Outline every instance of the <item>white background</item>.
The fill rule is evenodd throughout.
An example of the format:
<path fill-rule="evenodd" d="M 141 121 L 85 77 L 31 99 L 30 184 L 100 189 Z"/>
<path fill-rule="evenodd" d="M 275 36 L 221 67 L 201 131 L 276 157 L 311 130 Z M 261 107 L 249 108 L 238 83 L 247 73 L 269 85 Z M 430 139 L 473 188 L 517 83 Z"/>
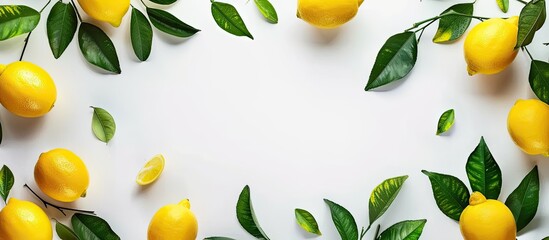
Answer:
<path fill-rule="evenodd" d="M 416 22 L 436 15 L 458 1 L 412 0 L 366 0 L 353 21 L 334 31 L 318 30 L 296 18 L 296 0 L 272 0 L 280 19 L 279 25 L 271 25 L 263 19 L 252 2 L 229 0 L 239 11 L 256 40 L 233 36 L 218 28 L 211 16 L 209 0 L 181 0 L 167 10 L 202 32 L 186 40 L 175 39 L 155 30 L 152 55 L 147 62 L 139 63 L 132 51 L 129 38 L 129 13 L 118 29 L 100 23 L 116 45 L 122 68 L 122 75 L 105 74 L 84 62 L 75 39 L 60 59 L 53 59 L 45 32 L 45 20 L 51 6 L 46 9 L 39 25 L 32 36 L 24 59 L 36 63 L 48 71 L 55 80 L 58 88 L 58 100 L 53 110 L 42 119 L 21 119 L 0 108 L 5 140 L 0 147 L 0 161 L 13 169 L 17 181 L 11 196 L 36 201 L 22 186 L 26 182 L 37 190 L 33 177 L 33 167 L 40 153 L 58 147 L 68 148 L 83 158 L 89 168 L 91 181 L 87 197 L 67 206 L 94 210 L 109 223 L 122 239 L 144 240 L 150 218 L 163 205 L 190 198 L 199 223 L 199 239 L 215 235 L 227 236 L 239 239 L 253 239 L 238 225 L 234 206 L 244 185 L 250 185 L 255 210 L 260 223 L 271 239 L 308 239 L 314 237 L 301 230 L 295 222 L 294 211 L 296 207 L 307 209 L 318 219 L 323 236 L 318 239 L 339 239 L 323 198 L 329 198 L 352 211 L 360 227 L 368 224 L 368 198 L 372 189 L 384 179 L 402 175 L 410 176 L 394 204 L 379 221 L 383 229 L 401 220 L 424 218 L 428 220 L 421 239 L 461 239 L 458 224 L 441 213 L 435 203 L 428 178 L 421 173 L 422 169 L 455 175 L 468 184 L 464 167 L 467 158 L 483 135 L 503 172 L 503 187 L 500 201 L 505 199 L 537 162 L 540 168 L 541 202 L 536 219 L 518 236 L 520 240 L 537 240 L 549 235 L 549 210 L 548 159 L 526 156 L 514 145 L 506 130 L 507 113 L 517 99 L 534 97 L 528 85 L 529 58 L 521 51 L 512 65 L 501 74 L 468 77 L 462 51 L 463 38 L 452 44 L 433 44 L 431 40 L 437 25 L 428 28 L 419 44 L 418 62 L 408 77 L 385 92 L 367 92 L 363 90 L 379 49 L 389 36 L 401 32 Z M 106 108 L 115 118 L 118 127 L 114 139 L 107 145 L 95 139 L 91 131 L 92 111 L 90 105 Z M 148 159 L 160 152 L 166 157 L 166 167 L 158 182 L 143 189 L 135 183 L 136 174 Z M 501 13 L 494 0 L 479 0 L 475 5 L 475 15 L 501 17 L 519 14 L 522 4 L 512 0 L 509 14 Z M 25 38 L 21 37 L 0 43 L 0 62 L 7 63 L 17 60 Z M 434 136 L 439 115 L 450 107 L 456 110 L 456 125 L 446 136 Z M 537 34 L 530 49 L 536 59 L 547 60 L 549 50 L 540 44 L 549 40 L 547 26 Z M 27 4 L 39 10 L 45 1 L 2 1 L 11 4 Z M 66 222 L 70 219 L 49 208 L 48 215 Z M 138 1 L 131 1 L 138 9 L 145 10 Z M 372 239 L 375 231 L 370 231 L 364 239 Z"/>

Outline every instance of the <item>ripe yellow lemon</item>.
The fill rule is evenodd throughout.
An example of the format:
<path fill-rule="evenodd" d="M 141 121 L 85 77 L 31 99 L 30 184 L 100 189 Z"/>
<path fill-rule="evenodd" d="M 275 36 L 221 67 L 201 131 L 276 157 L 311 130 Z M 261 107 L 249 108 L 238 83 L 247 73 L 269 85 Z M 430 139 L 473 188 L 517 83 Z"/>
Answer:
<path fill-rule="evenodd" d="M 161 208 L 156 212 L 151 221 L 148 228 L 148 240 L 195 240 L 198 232 L 198 224 L 195 215 L 191 212 L 189 200 L 184 200 L 177 204 L 170 204 Z"/>
<path fill-rule="evenodd" d="M 359 6 L 362 4 L 363 0 L 298 0 L 298 5 L 297 16 L 306 22 L 316 27 L 324 29 L 330 29 L 338 27 L 352 19 L 357 14 Z"/>
<path fill-rule="evenodd" d="M 0 212 L 0 240 L 21 240 L 25 239 L 30 240 L 52 240 L 53 234 L 51 223 L 48 217 L 42 209 L 32 202 L 19 200 L 14 198 L 10 198 L 8 203 Z"/>
<path fill-rule="evenodd" d="M 99 21 L 110 23 L 112 26 L 117 27 L 119 26 L 124 16 L 128 10 L 130 5 L 130 0 L 78 0 L 79 3 L 83 10 L 91 17 Z"/>
<path fill-rule="evenodd" d="M 541 154 L 549 158 L 549 105 L 537 99 L 531 99 L 529 100 L 518 100 L 511 109 L 508 115 L 508 131 L 516 145 L 528 154 L 535 155 Z"/>
<path fill-rule="evenodd" d="M 69 150 L 58 148 L 41 154 L 34 168 L 34 178 L 39 188 L 48 196 L 58 201 L 65 202 L 72 202 L 81 197 L 84 197 L 89 184 L 89 176 L 88 171 L 84 163 L 79 157 Z"/>
<path fill-rule="evenodd" d="M 155 181 L 161 174 L 164 168 L 165 162 L 163 155 L 159 154 L 158 154 L 148 161 L 144 167 L 142 168 L 138 174 L 136 181 L 139 185 L 147 185 Z"/>
<path fill-rule="evenodd" d="M 478 24 L 470 31 L 465 40 L 464 47 L 464 53 L 467 64 L 467 70 L 470 76 L 477 73 L 488 74 L 494 74 L 503 70 L 512 63 L 517 54 L 515 47 L 517 41 L 518 23 L 518 17 L 516 16 L 507 19 L 493 18 L 485 21 Z"/>
<path fill-rule="evenodd" d="M 497 240 L 516 240 L 516 224 L 512 213 L 505 204 L 497 200 L 487 200 L 483 194 L 479 192 L 474 192 L 470 197 L 469 204 L 461 214 L 459 223 L 462 235 L 465 240 L 485 240 L 492 239 Z"/>
<path fill-rule="evenodd" d="M 56 100 L 57 94 L 56 87 L 53 80 L 47 72 L 33 63 L 19 61 L 6 65 L 0 65 L 0 103 L 9 111 L 17 116 L 33 118 L 43 116 L 51 110 Z"/>

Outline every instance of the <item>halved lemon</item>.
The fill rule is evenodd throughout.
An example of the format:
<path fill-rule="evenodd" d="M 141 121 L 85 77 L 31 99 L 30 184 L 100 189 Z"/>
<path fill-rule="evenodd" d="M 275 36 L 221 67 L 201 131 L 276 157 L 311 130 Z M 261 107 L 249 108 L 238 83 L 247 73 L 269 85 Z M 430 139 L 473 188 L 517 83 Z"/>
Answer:
<path fill-rule="evenodd" d="M 136 180 L 137 184 L 142 185 L 142 186 L 150 184 L 156 180 L 161 174 L 164 168 L 165 162 L 163 155 L 159 154 L 158 154 L 148 161 L 145 165 L 139 172 Z"/>

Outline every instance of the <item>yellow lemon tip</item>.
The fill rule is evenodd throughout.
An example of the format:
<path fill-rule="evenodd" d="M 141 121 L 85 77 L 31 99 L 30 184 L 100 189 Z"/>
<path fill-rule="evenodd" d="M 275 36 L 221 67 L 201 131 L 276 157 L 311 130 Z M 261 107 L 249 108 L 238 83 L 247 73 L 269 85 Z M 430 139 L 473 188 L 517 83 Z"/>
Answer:
<path fill-rule="evenodd" d="M 178 205 L 183 206 L 188 209 L 190 209 L 191 208 L 190 201 L 189 199 L 185 199 L 178 203 Z"/>
<path fill-rule="evenodd" d="M 0 64 L 0 76 L 2 74 L 6 67 L 6 65 L 2 64 Z"/>
<path fill-rule="evenodd" d="M 519 17 L 518 16 L 515 16 L 511 17 L 505 20 L 508 22 L 514 25 L 518 26 Z"/>
<path fill-rule="evenodd" d="M 486 197 L 481 193 L 479 192 L 475 192 L 471 194 L 469 201 L 469 205 L 477 205 L 483 203 L 487 201 Z"/>

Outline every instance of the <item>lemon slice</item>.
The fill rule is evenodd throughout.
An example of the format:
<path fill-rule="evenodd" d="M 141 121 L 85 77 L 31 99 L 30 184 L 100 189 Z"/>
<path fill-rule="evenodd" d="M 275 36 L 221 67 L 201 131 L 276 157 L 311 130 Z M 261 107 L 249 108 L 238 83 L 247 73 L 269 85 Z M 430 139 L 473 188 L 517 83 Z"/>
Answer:
<path fill-rule="evenodd" d="M 156 180 L 161 174 L 164 168 L 165 162 L 165 161 L 164 157 L 160 154 L 158 154 L 148 161 L 143 168 L 139 172 L 136 180 L 137 184 L 142 185 L 142 186 L 150 184 Z"/>

